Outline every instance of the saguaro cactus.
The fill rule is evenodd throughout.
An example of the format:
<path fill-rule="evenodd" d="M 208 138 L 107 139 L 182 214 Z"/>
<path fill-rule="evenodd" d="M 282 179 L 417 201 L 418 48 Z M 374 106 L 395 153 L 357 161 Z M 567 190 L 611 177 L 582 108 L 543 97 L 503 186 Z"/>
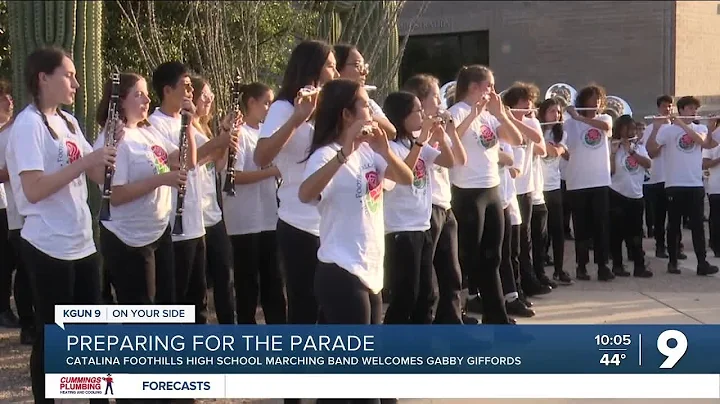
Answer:
<path fill-rule="evenodd" d="M 77 72 L 77 76 L 80 86 L 76 94 L 75 105 L 64 107 L 77 117 L 87 138 L 91 141 L 97 136 L 98 129 L 93 120 L 94 110 L 101 96 L 103 82 L 102 71 L 103 64 L 101 51 L 103 11 L 103 2 L 97 1 L 8 1 L 8 17 L 11 25 L 9 31 L 12 53 L 13 85 L 13 96 L 20 108 L 31 101 L 25 89 L 24 65 L 27 55 L 38 47 L 52 45 L 61 47 L 72 55 Z"/>

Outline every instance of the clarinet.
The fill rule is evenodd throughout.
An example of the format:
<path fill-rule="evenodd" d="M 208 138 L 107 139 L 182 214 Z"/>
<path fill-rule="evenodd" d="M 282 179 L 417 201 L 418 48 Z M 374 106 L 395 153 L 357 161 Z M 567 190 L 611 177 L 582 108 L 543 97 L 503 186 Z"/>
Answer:
<path fill-rule="evenodd" d="M 181 126 L 179 144 L 180 164 L 180 170 L 186 170 L 187 165 L 188 141 L 187 137 L 188 135 L 188 127 L 190 118 L 189 114 L 183 111 L 181 117 Z M 184 235 L 183 224 L 184 199 L 186 191 L 186 184 L 179 187 L 177 194 L 177 205 L 175 215 L 175 220 L 173 228 L 172 235 Z"/>
<path fill-rule="evenodd" d="M 229 147 L 227 164 L 226 169 L 226 177 L 223 190 L 228 196 L 236 196 L 235 185 L 235 175 L 236 151 L 231 147 Z M 231 92 L 232 94 L 231 108 L 233 109 L 235 119 L 240 112 L 241 99 L 242 95 L 240 91 L 241 83 L 241 76 L 238 68 L 235 82 L 233 83 Z M 233 123 L 233 131 L 237 129 Z"/>
<path fill-rule="evenodd" d="M 119 93 L 120 77 L 120 73 L 116 70 L 111 76 L 112 85 L 111 90 L 111 95 L 109 101 L 107 120 L 105 135 L 105 147 L 112 147 L 116 145 L 115 134 L 116 123 L 119 117 L 118 108 Z M 101 205 L 99 216 L 99 221 L 111 221 L 110 202 L 112 191 L 111 187 L 114 171 L 112 167 L 106 166 L 105 171 L 105 175 Z"/>

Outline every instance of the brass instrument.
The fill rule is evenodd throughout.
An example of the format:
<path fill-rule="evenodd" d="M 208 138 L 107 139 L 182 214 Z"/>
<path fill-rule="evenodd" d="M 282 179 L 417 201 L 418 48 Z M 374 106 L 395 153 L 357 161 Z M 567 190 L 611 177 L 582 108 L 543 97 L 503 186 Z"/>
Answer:
<path fill-rule="evenodd" d="M 562 83 L 556 83 L 549 87 L 545 94 L 545 99 L 555 98 L 559 101 L 563 109 L 564 109 L 570 106 L 574 106 L 574 103 L 577 95 L 577 91 L 573 87 L 568 84 Z"/>
<path fill-rule="evenodd" d="M 632 110 L 630 106 L 626 101 L 619 97 L 615 96 L 606 96 L 606 102 L 607 106 L 606 107 L 605 113 L 609 113 L 615 119 L 623 115 L 628 115 L 632 117 Z"/>
<path fill-rule="evenodd" d="M 236 153 L 232 146 L 228 149 L 228 156 L 226 170 L 226 177 L 223 190 L 228 196 L 236 196 L 235 187 L 235 166 L 237 158 Z M 234 118 L 232 130 L 233 134 L 237 130 L 236 121 L 237 116 L 241 113 L 242 94 L 240 91 L 241 85 L 241 76 L 238 68 L 235 82 L 233 83 L 231 92 L 232 96 L 231 107 L 234 113 L 233 118 Z"/>
<path fill-rule="evenodd" d="M 106 123 L 104 143 L 105 147 L 114 147 L 116 144 L 115 134 L 117 121 L 119 118 L 119 110 L 118 106 L 119 98 L 120 74 L 116 67 L 114 72 L 110 75 L 112 84 L 111 90 L 111 94 L 109 99 L 108 112 Z M 114 168 L 105 166 L 105 175 L 101 205 L 99 216 L 99 221 L 111 221 L 110 202 L 112 191 L 112 181 L 114 173 Z"/>
<path fill-rule="evenodd" d="M 181 120 L 181 124 L 179 144 L 179 148 L 180 162 L 179 160 L 180 170 L 187 170 L 188 142 L 188 127 L 190 120 L 190 115 L 186 112 L 182 110 Z M 187 188 L 186 185 L 179 186 L 177 197 L 177 205 L 175 215 L 175 220 L 173 228 L 172 235 L 184 235 L 183 224 L 184 199 Z"/>
<path fill-rule="evenodd" d="M 444 110 L 448 108 L 448 100 L 455 97 L 455 93 L 456 85 L 456 81 L 450 81 L 442 86 L 440 89 L 441 106 Z"/>

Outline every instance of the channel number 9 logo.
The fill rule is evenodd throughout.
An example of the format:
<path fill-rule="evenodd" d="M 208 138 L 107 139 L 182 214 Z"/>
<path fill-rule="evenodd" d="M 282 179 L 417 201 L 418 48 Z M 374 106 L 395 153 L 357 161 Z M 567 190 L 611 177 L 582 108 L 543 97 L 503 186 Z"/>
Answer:
<path fill-rule="evenodd" d="M 665 361 L 660 366 L 661 369 L 672 369 L 681 359 L 687 351 L 688 343 L 685 334 L 677 330 L 666 330 L 659 335 L 657 342 L 657 348 L 660 353 L 666 357 Z M 671 347 L 668 343 L 673 339 L 675 342 L 675 346 Z"/>

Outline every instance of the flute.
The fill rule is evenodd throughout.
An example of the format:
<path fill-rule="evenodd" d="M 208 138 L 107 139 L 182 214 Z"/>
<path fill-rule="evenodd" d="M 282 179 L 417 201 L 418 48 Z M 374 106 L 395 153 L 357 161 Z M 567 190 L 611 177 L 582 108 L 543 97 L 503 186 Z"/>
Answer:
<path fill-rule="evenodd" d="M 223 191 L 229 196 L 236 196 L 235 187 L 235 170 L 234 166 L 236 162 L 236 151 L 231 147 L 229 147 L 226 171 L 226 177 Z M 240 107 L 242 94 L 240 91 L 241 85 L 241 78 L 238 68 L 238 73 L 236 77 L 236 81 L 233 83 L 232 92 L 232 106 L 234 113 L 235 120 L 242 109 Z M 236 123 L 236 119 L 233 123 L 233 131 L 237 130 Z"/>
<path fill-rule="evenodd" d="M 181 124 L 179 144 L 180 166 L 180 170 L 186 170 L 187 166 L 188 144 L 188 128 L 190 117 L 187 112 L 183 111 L 181 118 Z M 177 205 L 175 215 L 175 220 L 173 228 L 172 235 L 184 235 L 183 224 L 184 199 L 186 191 L 186 185 L 183 185 L 178 188 L 177 195 Z"/>
<path fill-rule="evenodd" d="M 112 85 L 111 90 L 111 95 L 109 101 L 107 120 L 105 135 L 105 147 L 113 147 L 116 143 L 115 136 L 116 124 L 119 117 L 118 105 L 120 80 L 120 73 L 116 70 L 111 76 Z M 99 221 L 111 221 L 110 202 L 112 191 L 112 181 L 114 174 L 114 168 L 106 166 L 101 206 L 99 216 Z"/>

